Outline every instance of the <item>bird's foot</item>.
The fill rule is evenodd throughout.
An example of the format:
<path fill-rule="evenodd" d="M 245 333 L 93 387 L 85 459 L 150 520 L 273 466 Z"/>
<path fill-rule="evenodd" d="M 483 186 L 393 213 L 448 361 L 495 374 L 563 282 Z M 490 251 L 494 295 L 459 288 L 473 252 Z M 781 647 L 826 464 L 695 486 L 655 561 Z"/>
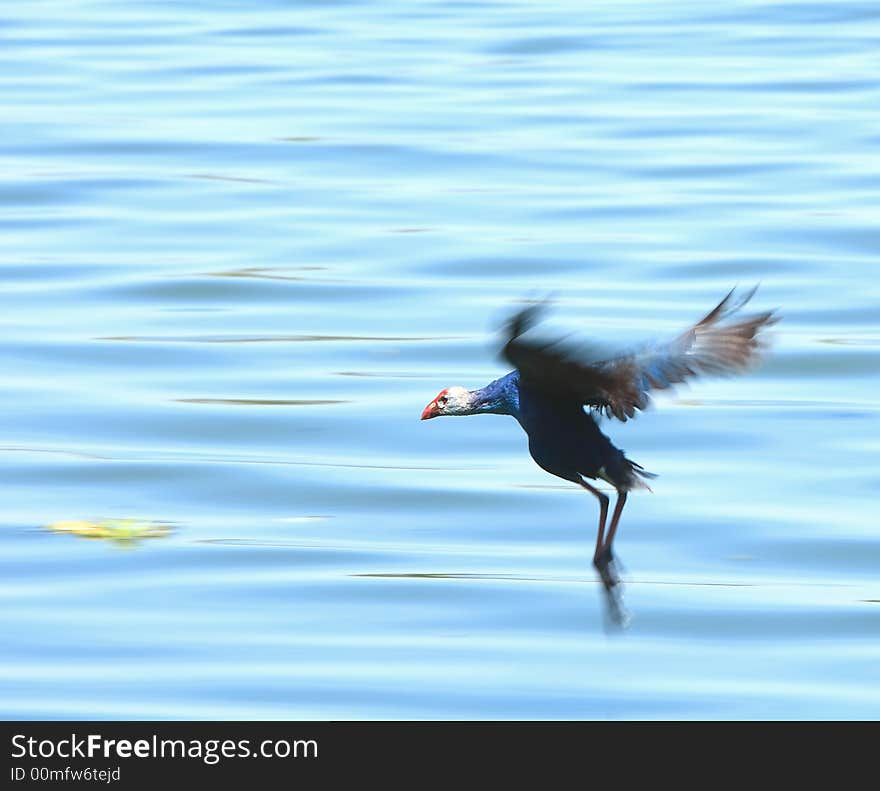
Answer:
<path fill-rule="evenodd" d="M 629 624 L 631 617 L 624 604 L 623 595 L 623 588 L 617 568 L 617 563 L 609 547 L 605 547 L 594 559 L 594 565 L 598 572 L 603 585 L 607 616 L 610 623 L 619 628 L 625 628 Z"/>
<path fill-rule="evenodd" d="M 613 554 L 610 547 L 606 547 L 598 554 L 594 557 L 594 565 L 599 574 L 606 591 L 610 592 L 620 585 L 620 579 Z"/>
<path fill-rule="evenodd" d="M 614 561 L 614 557 L 610 546 L 602 547 L 602 550 L 597 553 L 594 559 L 595 564 L 605 563 L 606 564 Z"/>

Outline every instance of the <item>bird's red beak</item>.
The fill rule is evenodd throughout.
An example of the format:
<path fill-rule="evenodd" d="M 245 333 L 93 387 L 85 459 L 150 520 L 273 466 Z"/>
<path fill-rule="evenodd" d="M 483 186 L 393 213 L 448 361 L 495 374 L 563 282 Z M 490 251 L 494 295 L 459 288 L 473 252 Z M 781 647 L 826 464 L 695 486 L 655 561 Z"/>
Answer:
<path fill-rule="evenodd" d="M 445 404 L 445 397 L 449 389 L 444 389 L 423 409 L 421 416 L 421 420 L 427 420 L 439 416 L 443 413 L 442 409 L 437 403 L 442 399 Z"/>

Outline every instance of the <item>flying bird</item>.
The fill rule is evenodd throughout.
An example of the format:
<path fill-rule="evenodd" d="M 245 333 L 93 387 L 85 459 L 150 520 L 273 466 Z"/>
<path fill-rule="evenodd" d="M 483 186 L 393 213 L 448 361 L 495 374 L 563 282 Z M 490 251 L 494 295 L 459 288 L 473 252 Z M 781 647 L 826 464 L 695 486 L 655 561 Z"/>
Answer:
<path fill-rule="evenodd" d="M 647 480 L 657 477 L 623 454 L 599 428 L 598 419 L 604 417 L 625 421 L 648 407 L 651 391 L 664 390 L 698 376 L 745 372 L 758 358 L 766 342 L 762 332 L 779 319 L 773 310 L 743 316 L 741 310 L 757 291 L 755 287 L 741 296 L 733 288 L 710 313 L 669 341 L 649 343 L 618 353 L 601 352 L 597 346 L 573 343 L 569 338 L 530 337 L 546 307 L 543 303 L 522 308 L 506 324 L 502 357 L 516 369 L 482 388 L 471 391 L 459 386 L 444 388 L 422 411 L 421 419 L 480 414 L 512 415 L 527 433 L 531 457 L 545 471 L 581 486 L 597 498 L 599 506 L 598 530 L 593 562 L 602 582 L 611 617 L 618 622 L 626 621 L 612 546 L 629 491 L 648 488 Z M 600 479 L 616 489 L 616 502 L 606 531 L 610 498 L 588 481 Z"/>

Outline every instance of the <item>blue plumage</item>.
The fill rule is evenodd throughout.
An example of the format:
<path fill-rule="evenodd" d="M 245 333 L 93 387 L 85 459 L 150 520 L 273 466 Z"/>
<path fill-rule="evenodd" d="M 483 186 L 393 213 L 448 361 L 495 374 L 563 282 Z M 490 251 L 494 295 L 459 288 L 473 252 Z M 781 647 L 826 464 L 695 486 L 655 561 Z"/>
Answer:
<path fill-rule="evenodd" d="M 627 491 L 633 488 L 644 487 L 641 477 L 653 477 L 628 459 L 600 429 L 593 413 L 586 412 L 583 405 L 569 399 L 555 397 L 521 385 L 519 371 L 514 371 L 471 393 L 473 413 L 489 413 L 510 415 L 517 419 L 529 438 L 529 451 L 535 462 L 544 470 L 561 478 L 580 484 L 583 478 L 595 479 L 600 478 L 610 483 L 618 490 Z"/>

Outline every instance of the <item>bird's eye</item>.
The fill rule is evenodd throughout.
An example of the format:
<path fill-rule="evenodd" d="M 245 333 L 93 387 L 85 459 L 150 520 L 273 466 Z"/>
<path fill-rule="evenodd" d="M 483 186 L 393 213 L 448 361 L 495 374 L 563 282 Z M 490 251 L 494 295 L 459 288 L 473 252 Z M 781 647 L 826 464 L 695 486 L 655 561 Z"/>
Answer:
<path fill-rule="evenodd" d="M 440 407 L 444 407 L 446 405 L 447 401 L 448 400 L 446 396 L 443 396 L 438 399 L 437 398 L 437 403 Z"/>

